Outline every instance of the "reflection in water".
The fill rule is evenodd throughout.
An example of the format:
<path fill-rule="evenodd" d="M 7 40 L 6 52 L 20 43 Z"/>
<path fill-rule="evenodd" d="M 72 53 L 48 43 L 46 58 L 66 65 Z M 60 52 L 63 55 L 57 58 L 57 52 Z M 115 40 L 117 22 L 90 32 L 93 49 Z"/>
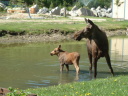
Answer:
<path fill-rule="evenodd" d="M 86 81 L 91 80 L 91 75 L 90 77 L 88 68 L 89 64 L 85 42 L 78 42 L 74 41 L 76 42 L 69 42 L 53 43 L 49 43 L 29 44 L 25 44 L 9 46 L 0 45 L 0 87 L 7 87 L 11 86 L 15 88 L 20 88 L 24 89 L 32 87 L 33 88 L 39 87 L 43 87 L 60 84 L 71 83 L 69 82 Z M 127 70 L 128 66 L 128 57 L 127 38 L 112 38 L 109 43 L 110 45 L 110 53 L 113 69 L 114 67 L 115 74 L 127 74 L 128 72 Z M 62 49 L 67 51 L 70 52 L 76 51 L 80 53 L 81 54 L 80 65 L 80 72 L 79 76 L 76 76 L 76 72 L 74 66 L 70 64 L 70 71 L 68 72 L 67 73 L 65 69 L 62 74 L 61 72 L 60 74 L 59 68 L 59 64 L 58 57 L 54 56 L 50 56 L 50 54 L 49 54 L 55 47 L 59 45 L 60 44 L 62 45 Z M 98 62 L 98 78 L 105 78 L 111 76 L 108 66 L 107 66 L 105 58 L 101 58 Z M 126 73 L 121 73 L 124 72 Z"/>
<path fill-rule="evenodd" d="M 127 47 L 128 42 L 128 38 L 112 38 L 111 41 L 111 59 L 116 62 L 115 63 L 119 68 L 119 66 L 123 68 L 128 67 L 128 62 L 127 64 L 128 60 L 128 45 Z"/>

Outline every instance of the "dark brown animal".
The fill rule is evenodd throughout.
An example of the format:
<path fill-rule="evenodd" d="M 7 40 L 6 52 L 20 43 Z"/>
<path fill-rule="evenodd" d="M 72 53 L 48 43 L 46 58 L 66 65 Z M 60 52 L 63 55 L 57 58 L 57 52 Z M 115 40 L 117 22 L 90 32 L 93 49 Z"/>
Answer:
<path fill-rule="evenodd" d="M 85 18 L 85 20 L 87 24 L 87 26 L 83 29 L 75 33 L 73 37 L 74 39 L 79 41 L 83 38 L 87 38 L 87 47 L 88 55 L 90 62 L 90 67 L 89 69 L 91 74 L 92 72 L 92 65 L 94 65 L 94 78 L 96 78 L 97 74 L 97 62 L 100 57 L 105 57 L 110 70 L 113 75 L 114 75 L 113 68 L 112 68 L 110 59 L 109 55 L 109 51 L 108 40 L 106 35 L 105 32 L 101 31 L 96 24 L 95 24 L 90 20 Z"/>
<path fill-rule="evenodd" d="M 72 64 L 73 64 L 76 70 L 77 75 L 78 74 L 80 69 L 79 67 L 79 63 L 80 55 L 78 52 L 67 53 L 69 52 L 64 51 L 61 49 L 61 45 L 58 45 L 60 46 L 56 48 L 50 53 L 52 57 L 52 55 L 57 55 L 59 59 L 60 63 L 60 71 L 64 71 L 63 70 L 65 64 L 67 71 L 69 71 L 69 65 Z"/>

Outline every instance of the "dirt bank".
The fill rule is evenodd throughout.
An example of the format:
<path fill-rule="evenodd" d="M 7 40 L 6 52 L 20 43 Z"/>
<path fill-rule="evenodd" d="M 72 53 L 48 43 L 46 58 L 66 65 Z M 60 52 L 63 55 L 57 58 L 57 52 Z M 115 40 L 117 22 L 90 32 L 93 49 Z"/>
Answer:
<path fill-rule="evenodd" d="M 0 37 L 0 44 L 6 44 L 21 43 L 25 43 L 40 42 L 49 42 L 53 41 L 51 42 L 57 41 L 68 40 L 72 40 L 73 33 L 71 34 L 65 34 L 67 35 L 58 33 L 53 33 L 51 34 L 43 34 L 35 35 L 37 34 L 33 35 L 27 35 L 29 34 L 23 35 L 18 35 L 16 36 L 8 35 Z M 115 31 L 105 31 L 108 37 L 115 36 L 127 35 L 126 34 L 126 30 L 117 30 Z"/>
<path fill-rule="evenodd" d="M 0 37 L 0 44 L 6 44 L 21 43 L 25 43 L 40 42 L 51 42 L 52 40 L 52 42 L 56 41 L 69 40 L 72 38 L 70 36 L 72 35 L 66 35 L 66 36 L 59 34 L 53 34 L 49 35 L 45 34 L 41 34 L 39 35 L 29 35 L 15 36 L 5 36 L 7 37 L 3 36 L 5 37 Z"/>

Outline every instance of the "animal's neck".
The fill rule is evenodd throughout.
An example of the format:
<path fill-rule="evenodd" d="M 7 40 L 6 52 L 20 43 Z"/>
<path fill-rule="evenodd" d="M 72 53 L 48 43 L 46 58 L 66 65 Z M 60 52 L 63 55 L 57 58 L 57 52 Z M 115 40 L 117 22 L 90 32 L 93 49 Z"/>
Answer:
<path fill-rule="evenodd" d="M 90 40 L 90 44 L 92 40 L 94 41 L 101 50 L 106 50 L 107 52 L 108 48 L 108 42 L 106 34 L 96 26 L 95 25 L 95 30 L 93 30 L 92 34 L 93 35 L 88 38 Z M 105 48 L 104 49 L 104 47 L 105 47 Z"/>
<path fill-rule="evenodd" d="M 102 42 L 102 39 L 103 41 L 106 37 L 104 33 L 105 32 L 103 32 L 98 28 L 99 27 L 95 25 L 95 26 L 94 30 L 95 29 L 92 33 L 92 37 L 91 35 L 90 39 L 97 40 L 101 42 Z"/>
<path fill-rule="evenodd" d="M 61 50 L 60 51 L 57 55 L 58 57 L 62 55 L 65 51 Z"/>

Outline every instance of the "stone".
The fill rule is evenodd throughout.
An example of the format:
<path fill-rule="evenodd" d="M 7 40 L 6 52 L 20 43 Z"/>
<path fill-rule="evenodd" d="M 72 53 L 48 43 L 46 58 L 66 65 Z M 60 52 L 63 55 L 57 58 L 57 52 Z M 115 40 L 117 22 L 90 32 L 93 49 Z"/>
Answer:
<path fill-rule="evenodd" d="M 75 11 L 79 9 L 78 8 L 76 5 L 71 9 L 71 11 Z"/>
<path fill-rule="evenodd" d="M 4 4 L 0 2 L 0 7 L 4 9 L 6 8 L 6 4 L 5 6 Z"/>
<path fill-rule="evenodd" d="M 44 7 L 42 9 L 38 9 L 40 10 L 36 13 L 39 14 L 43 14 L 48 13 L 49 9 L 48 11 L 48 8 Z"/>
<path fill-rule="evenodd" d="M 90 10 L 93 11 L 96 9 L 92 7 Z"/>
<path fill-rule="evenodd" d="M 29 8 L 30 13 L 37 13 L 38 11 L 38 5 L 36 4 L 34 5 L 33 6 Z"/>
<path fill-rule="evenodd" d="M 96 10 L 100 10 L 101 8 L 99 5 L 96 9 Z"/>
<path fill-rule="evenodd" d="M 63 16 L 65 15 L 65 11 L 66 11 L 66 15 L 69 15 L 69 11 L 67 10 L 65 9 L 67 8 L 62 8 L 60 11 L 60 15 Z"/>
<path fill-rule="evenodd" d="M 101 12 L 101 17 L 106 17 L 106 13 L 105 12 Z"/>
<path fill-rule="evenodd" d="M 112 8 L 108 8 L 107 11 L 109 13 L 113 12 L 112 11 Z"/>
<path fill-rule="evenodd" d="M 106 13 L 106 17 L 112 18 L 110 17 L 112 17 L 112 13 Z"/>
<path fill-rule="evenodd" d="M 79 15 L 75 12 L 77 11 L 69 11 L 69 15 L 73 16 L 74 17 L 78 16 Z"/>
<path fill-rule="evenodd" d="M 99 5 L 96 9 L 92 7 L 91 10 L 93 13 L 94 14 L 98 17 L 110 17 L 108 18 L 112 17 L 112 8 L 107 8 L 109 9 L 105 8 L 107 7 L 101 8 Z"/>
<path fill-rule="evenodd" d="M 99 9 L 102 11 L 100 12 L 104 12 L 108 11 L 104 8 Z"/>
<path fill-rule="evenodd" d="M 91 10 L 86 8 L 81 8 L 77 10 L 78 17 L 79 16 L 95 16 Z"/>
<path fill-rule="evenodd" d="M 52 15 L 60 15 L 60 8 L 58 7 L 55 8 L 50 11 L 51 16 Z"/>

